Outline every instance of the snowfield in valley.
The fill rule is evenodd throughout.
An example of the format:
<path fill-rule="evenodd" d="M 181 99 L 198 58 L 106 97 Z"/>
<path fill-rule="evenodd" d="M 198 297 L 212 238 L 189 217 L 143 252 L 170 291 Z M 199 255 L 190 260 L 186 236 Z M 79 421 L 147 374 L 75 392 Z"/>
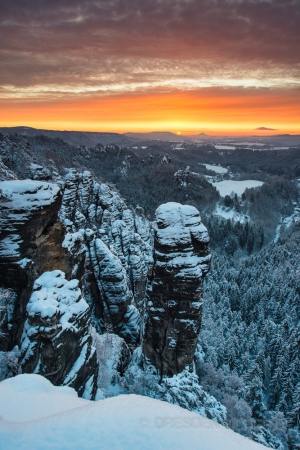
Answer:
<path fill-rule="evenodd" d="M 217 189 L 222 197 L 229 195 L 233 192 L 240 196 L 242 195 L 246 188 L 254 188 L 259 187 L 263 185 L 263 182 L 255 180 L 245 180 L 241 181 L 231 180 L 225 180 L 220 182 L 214 183 L 213 184 Z"/>
<path fill-rule="evenodd" d="M 66 449 L 78 450 L 86 449 L 135 450 L 140 449 L 147 450 L 160 449 L 169 450 L 189 448 L 203 450 L 257 450 L 266 448 L 210 420 L 171 404 L 146 397 L 135 395 L 123 395 L 94 402 L 78 398 L 74 390 L 68 387 L 56 387 L 40 375 L 24 374 L 0 382 L 0 448 L 13 450 Z"/>

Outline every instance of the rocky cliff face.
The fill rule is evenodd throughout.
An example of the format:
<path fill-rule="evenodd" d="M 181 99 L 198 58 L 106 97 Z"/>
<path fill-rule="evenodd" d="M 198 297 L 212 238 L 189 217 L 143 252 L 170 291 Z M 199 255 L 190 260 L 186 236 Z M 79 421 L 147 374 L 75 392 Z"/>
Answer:
<path fill-rule="evenodd" d="M 52 183 L 28 180 L 13 180 L 0 182 L 0 284 L 2 288 L 1 299 L 5 287 L 5 303 L 1 302 L 0 332 L 1 336 L 0 351 L 8 352 L 23 342 L 21 371 L 40 373 L 46 376 L 55 384 L 68 384 L 76 388 L 81 396 L 86 391 L 87 397 L 94 397 L 96 388 L 97 368 L 96 354 L 92 350 L 89 330 L 90 318 L 89 307 L 82 298 L 77 280 L 66 282 L 65 277 L 70 280 L 74 276 L 81 278 L 84 270 L 85 252 L 82 235 L 78 233 L 67 234 L 63 223 L 58 220 L 58 212 L 61 205 L 62 195 L 59 187 Z M 56 275 L 51 278 L 50 274 L 54 271 Z M 36 298 L 40 298 L 40 302 L 36 302 Z M 35 292 L 31 296 L 32 288 Z"/>
<path fill-rule="evenodd" d="M 61 193 L 59 187 L 51 183 L 28 180 L 13 180 L 0 182 L 0 285 L 11 289 L 14 294 L 14 318 L 12 322 L 4 325 L 6 339 L 1 340 L 1 349 L 9 350 L 14 345 L 18 343 L 25 318 L 25 310 L 31 291 L 34 280 L 45 271 L 58 268 L 65 271 L 67 276 L 71 276 L 75 255 L 68 252 L 62 246 L 65 235 L 63 224 L 57 221 L 58 212 L 61 204 Z M 80 277 L 80 265 L 82 273 L 84 254 L 78 250 L 78 274 Z"/>
<path fill-rule="evenodd" d="M 192 363 L 196 347 L 201 324 L 202 298 L 202 285 L 204 277 L 209 269 L 210 261 L 210 255 L 208 247 L 209 237 L 206 229 L 202 223 L 198 212 L 195 207 L 174 203 L 167 203 L 159 207 L 156 211 L 156 219 L 154 245 L 154 261 L 153 274 L 149 284 L 148 293 L 147 314 L 143 347 L 145 365 L 153 365 L 161 376 L 165 375 L 170 376 L 182 372 L 187 365 Z"/>
<path fill-rule="evenodd" d="M 152 234 L 150 224 L 140 212 L 129 208 L 117 192 L 105 184 L 96 182 L 89 171 L 81 172 L 71 169 L 66 177 L 63 192 L 63 197 L 60 215 L 69 233 L 80 232 L 83 236 L 87 252 L 87 259 L 85 283 L 86 296 L 93 310 L 94 324 L 100 332 L 110 329 L 121 336 L 129 343 L 137 343 L 140 338 L 140 313 L 143 309 L 146 282 L 148 273 L 152 266 Z"/>
<path fill-rule="evenodd" d="M 96 350 L 92 345 L 92 337 L 89 331 L 90 323 L 90 313 L 89 306 L 82 297 L 77 280 L 66 281 L 64 272 L 57 270 L 50 272 L 45 272 L 35 281 L 32 294 L 26 308 L 27 316 L 22 336 L 21 355 L 21 368 L 23 373 L 38 373 L 46 377 L 55 385 L 67 385 L 75 388 L 79 395 L 92 400 L 96 395 L 97 385 L 98 368 L 96 354 Z"/>

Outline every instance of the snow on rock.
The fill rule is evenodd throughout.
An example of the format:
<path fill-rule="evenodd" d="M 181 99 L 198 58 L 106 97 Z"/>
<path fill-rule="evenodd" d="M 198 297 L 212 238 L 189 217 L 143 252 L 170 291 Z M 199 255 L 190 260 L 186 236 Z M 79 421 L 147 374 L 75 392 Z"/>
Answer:
<path fill-rule="evenodd" d="M 146 365 L 153 365 L 161 375 L 171 376 L 180 372 L 193 361 L 194 353 L 201 324 L 202 298 L 202 285 L 203 279 L 209 269 L 211 256 L 208 249 L 209 236 L 206 229 L 202 223 L 199 213 L 195 207 L 170 202 L 162 205 L 156 210 L 156 219 L 154 245 L 154 265 L 152 277 L 148 292 L 147 316 L 143 349 Z"/>
<path fill-rule="evenodd" d="M 171 377 L 163 376 L 161 379 L 152 365 L 142 369 L 142 348 L 137 348 L 134 352 L 130 363 L 126 371 L 122 380 L 125 387 L 129 392 L 154 398 L 178 405 L 190 411 L 196 412 L 202 416 L 209 418 L 223 425 L 227 426 L 227 413 L 226 408 L 211 395 L 204 391 L 203 387 L 199 383 L 198 377 L 193 370 L 187 368 L 178 374 Z"/>
<path fill-rule="evenodd" d="M 52 175 L 50 170 L 38 164 L 32 163 L 29 168 L 30 178 L 34 180 L 47 180 L 52 178 Z"/>
<path fill-rule="evenodd" d="M 224 197 L 227 195 L 231 195 L 232 192 L 237 194 L 238 196 L 242 195 L 246 188 L 254 188 L 262 186 L 263 182 L 255 180 L 244 180 L 240 181 L 232 180 L 226 180 L 221 182 L 213 183 L 213 184 L 217 189 L 222 197 Z"/>
<path fill-rule="evenodd" d="M 203 388 L 199 384 L 199 380 L 195 373 L 185 370 L 181 373 L 168 378 L 163 378 L 160 388 L 161 392 L 161 399 L 169 403 L 178 405 L 188 410 L 196 412 L 202 416 L 209 418 L 223 425 L 227 425 L 226 412 L 226 408 L 221 404 L 212 396 L 205 392 Z"/>
<path fill-rule="evenodd" d="M 61 195 L 60 188 L 56 185 L 51 183 L 31 180 L 11 180 L 0 182 L 0 284 L 15 291 L 14 302 L 14 314 L 11 323 L 0 323 L 0 333 L 4 332 L 7 338 L 0 343 L 0 350 L 10 350 L 15 345 L 19 345 L 25 318 L 26 305 L 29 298 L 34 280 L 40 276 L 43 272 L 55 269 L 62 269 L 70 278 L 71 274 L 82 277 L 83 265 L 84 261 L 83 246 L 76 252 L 70 252 L 62 248 L 65 232 L 63 225 L 58 220 L 58 213 L 61 203 Z M 77 267 L 76 273 L 72 271 Z"/>
<path fill-rule="evenodd" d="M 113 450 L 151 450 L 155 449 L 174 450 L 188 448 L 207 450 L 262 450 L 266 448 L 212 421 L 177 406 L 153 399 L 136 395 L 122 395 L 96 402 L 91 402 L 77 397 L 72 389 L 64 387 L 55 387 L 42 377 L 37 375 L 19 375 L 14 378 L 0 382 L 0 445 L 4 449 L 28 450 L 32 449 L 71 450 L 104 450 L 108 449 Z"/>
<path fill-rule="evenodd" d="M 89 171 L 80 172 L 71 168 L 66 175 L 60 216 L 69 232 L 74 234 L 80 232 L 84 239 L 88 261 L 87 265 L 88 273 L 86 278 L 87 288 L 90 293 L 89 303 L 94 305 L 93 309 L 94 323 L 98 330 L 102 329 L 104 325 L 111 324 L 116 333 L 125 338 L 127 342 L 136 342 L 139 337 L 139 316 L 144 306 L 145 290 L 148 273 L 151 269 L 153 261 L 153 239 L 150 224 L 141 212 L 128 208 L 120 194 L 106 184 L 96 182 Z M 68 247 L 70 242 L 66 239 L 64 245 Z"/>
<path fill-rule="evenodd" d="M 107 333 L 100 335 L 93 330 L 93 345 L 95 346 L 100 367 L 98 378 L 98 386 L 101 390 L 104 396 L 108 397 L 124 393 L 124 390 L 121 385 L 121 378 L 126 370 L 131 358 L 131 353 L 125 341 L 118 335 L 111 333 Z"/>
<path fill-rule="evenodd" d="M 75 388 L 79 395 L 83 395 L 88 381 L 92 376 L 92 385 L 86 398 L 94 398 L 96 390 L 97 364 L 95 349 L 92 345 L 92 338 L 89 331 L 90 321 L 90 308 L 81 295 L 81 291 L 78 286 L 79 282 L 75 279 L 67 281 L 63 272 L 59 270 L 43 273 L 35 282 L 33 288 L 33 292 L 27 305 L 27 319 L 25 323 L 22 337 L 21 358 L 21 368 L 24 373 L 40 373 L 57 385 L 67 385 Z"/>
<path fill-rule="evenodd" d="M 6 221 L 2 222 L 2 226 L 9 226 L 9 223 L 23 221 L 25 216 L 26 221 L 26 213 L 29 214 L 33 211 L 51 205 L 56 199 L 59 194 L 60 190 L 58 186 L 52 183 L 29 180 L 10 180 L 0 182 L 1 204 L 1 211 L 9 211 L 9 215 Z"/>
<path fill-rule="evenodd" d="M 133 303 L 133 295 L 130 289 L 126 272 L 120 260 L 108 247 L 101 239 L 96 238 L 89 242 L 89 252 L 98 289 L 100 298 L 103 306 L 103 316 L 105 323 L 112 324 L 115 333 L 123 337 L 130 342 L 136 342 L 139 338 L 139 315 Z"/>

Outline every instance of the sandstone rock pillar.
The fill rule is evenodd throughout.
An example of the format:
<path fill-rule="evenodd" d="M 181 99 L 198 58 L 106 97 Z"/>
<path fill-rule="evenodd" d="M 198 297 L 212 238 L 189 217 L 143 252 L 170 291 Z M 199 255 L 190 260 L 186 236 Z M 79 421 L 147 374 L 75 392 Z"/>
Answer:
<path fill-rule="evenodd" d="M 143 347 L 144 363 L 155 367 L 160 375 L 172 376 L 183 371 L 186 365 L 192 363 L 201 325 L 202 301 L 202 282 L 209 269 L 211 256 L 208 248 L 209 238 L 207 230 L 202 223 L 198 210 L 194 207 L 171 202 L 161 205 L 156 211 L 156 218 L 154 244 L 154 267 L 147 294 L 148 298 Z"/>

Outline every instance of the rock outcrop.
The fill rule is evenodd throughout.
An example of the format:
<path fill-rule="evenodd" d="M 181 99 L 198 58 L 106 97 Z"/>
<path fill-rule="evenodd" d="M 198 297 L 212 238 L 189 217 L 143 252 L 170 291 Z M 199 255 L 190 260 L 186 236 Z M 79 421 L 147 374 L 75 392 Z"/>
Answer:
<path fill-rule="evenodd" d="M 187 365 L 192 363 L 199 333 L 201 324 L 202 300 L 202 285 L 204 277 L 209 269 L 211 256 L 208 249 L 209 237 L 196 208 L 176 203 L 168 203 L 160 206 L 156 211 L 156 220 L 154 242 L 154 261 L 153 274 L 149 284 L 147 310 L 143 348 L 144 360 L 146 365 L 153 365 L 159 374 L 170 376 L 182 372 Z"/>
<path fill-rule="evenodd" d="M 25 309 L 30 296 L 34 280 L 40 276 L 43 272 L 58 269 L 63 270 L 68 278 L 76 277 L 80 279 L 83 274 L 84 262 L 85 257 L 82 242 L 77 241 L 71 253 L 63 245 L 66 232 L 63 224 L 57 220 L 62 198 L 60 188 L 56 185 L 51 183 L 31 180 L 12 180 L 0 182 L 0 285 L 12 290 L 13 313 L 11 322 L 3 324 L 5 338 L 1 340 L 0 350 L 10 350 L 14 345 L 19 344 L 25 318 Z"/>
<path fill-rule="evenodd" d="M 82 235 L 78 233 L 67 233 L 63 223 L 57 219 L 62 197 L 60 188 L 53 183 L 29 180 L 13 180 L 0 182 L 0 281 L 1 291 L 0 332 L 1 336 L 0 351 L 7 355 L 12 354 L 12 349 L 22 344 L 21 369 L 25 372 L 42 374 L 58 385 L 65 384 L 74 387 L 80 395 L 93 399 L 97 388 L 97 372 L 98 368 L 95 350 L 92 346 L 92 338 L 89 331 L 91 315 L 89 307 L 82 297 L 78 287 L 79 281 L 70 279 L 77 276 L 81 278 L 84 272 L 85 254 Z"/>
<path fill-rule="evenodd" d="M 116 191 L 105 184 L 96 182 L 89 171 L 80 172 L 74 169 L 70 169 L 66 177 L 63 192 L 62 206 L 60 215 L 69 233 L 80 232 L 83 236 L 87 251 L 87 258 L 85 284 L 87 295 L 87 299 L 92 307 L 94 320 L 94 325 L 98 331 L 102 332 L 111 327 L 113 331 L 125 339 L 127 343 L 133 344 L 138 342 L 140 337 L 140 314 L 144 309 L 145 292 L 148 273 L 151 269 L 153 260 L 152 249 L 152 232 L 149 222 L 141 213 L 129 208 L 121 197 Z"/>
<path fill-rule="evenodd" d="M 35 281 L 32 294 L 26 308 L 27 318 L 22 336 L 21 357 L 21 369 L 23 373 L 38 373 L 46 377 L 55 385 L 65 385 L 75 388 L 78 394 L 88 399 L 93 399 L 96 395 L 98 370 L 96 350 L 92 345 L 92 337 L 89 331 L 90 323 L 90 314 L 89 307 L 81 295 L 81 291 L 78 286 L 78 280 L 66 281 L 64 272 L 57 270 L 50 272 L 45 272 Z"/>

